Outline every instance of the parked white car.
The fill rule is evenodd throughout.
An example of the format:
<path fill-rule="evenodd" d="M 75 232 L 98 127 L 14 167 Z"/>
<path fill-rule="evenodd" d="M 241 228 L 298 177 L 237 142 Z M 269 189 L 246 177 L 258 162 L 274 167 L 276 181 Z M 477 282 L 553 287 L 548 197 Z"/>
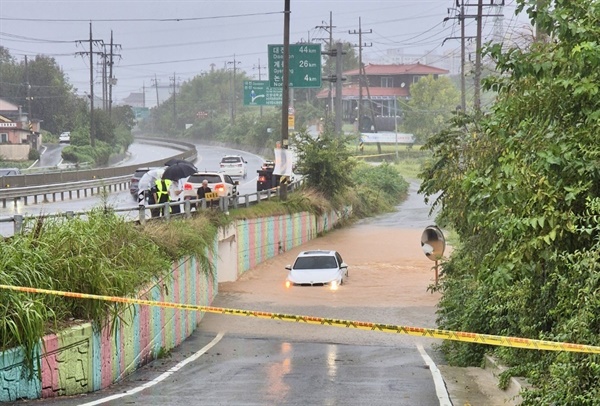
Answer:
<path fill-rule="evenodd" d="M 217 192 L 220 198 L 226 196 L 231 198 L 237 196 L 239 193 L 237 189 L 239 182 L 232 179 L 231 176 L 221 172 L 197 172 L 186 179 L 183 186 L 183 190 L 180 196 L 182 200 L 190 200 L 197 199 L 197 190 L 202 185 L 202 181 L 206 179 L 212 192 Z"/>
<path fill-rule="evenodd" d="M 226 155 L 221 159 L 220 166 L 220 171 L 230 176 L 235 177 L 242 177 L 244 180 L 247 176 L 247 163 L 242 156 L 238 155 Z"/>
<path fill-rule="evenodd" d="M 327 286 L 332 290 L 337 290 L 344 282 L 348 275 L 348 265 L 344 263 L 341 256 L 337 251 L 325 250 L 313 250 L 300 252 L 293 265 L 289 265 L 284 268 L 289 271 L 286 283 L 286 287 L 297 286 Z"/>

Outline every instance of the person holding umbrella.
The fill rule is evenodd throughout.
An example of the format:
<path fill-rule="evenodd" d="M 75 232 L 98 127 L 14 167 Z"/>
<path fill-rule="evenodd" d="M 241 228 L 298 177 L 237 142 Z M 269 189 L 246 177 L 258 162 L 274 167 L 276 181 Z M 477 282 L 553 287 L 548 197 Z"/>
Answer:
<path fill-rule="evenodd" d="M 163 179 L 167 179 L 171 181 L 169 188 L 169 193 L 171 201 L 174 202 L 179 201 L 179 196 L 183 188 L 184 179 L 196 172 L 198 170 L 192 164 L 185 162 L 181 162 L 168 166 L 163 173 Z M 172 206 L 172 214 L 180 213 L 180 204 Z"/>
<path fill-rule="evenodd" d="M 166 179 L 162 178 L 163 179 L 156 179 L 155 183 L 151 189 L 151 204 L 163 204 L 169 201 L 169 191 L 171 184 L 171 180 Z M 151 216 L 154 217 L 164 216 L 164 207 L 159 207 L 161 208 L 151 209 Z"/>
<path fill-rule="evenodd" d="M 140 178 L 138 185 L 138 202 L 139 206 L 145 206 L 146 198 L 148 198 L 149 204 L 156 204 L 153 201 L 153 194 L 148 192 L 155 184 L 156 180 L 161 179 L 165 169 L 165 167 L 151 169 Z"/>
<path fill-rule="evenodd" d="M 182 164 L 192 166 L 194 169 L 196 173 L 197 171 L 197 169 L 193 163 L 189 161 L 182 159 L 176 158 L 172 158 L 170 159 L 163 164 L 166 166 L 171 166 L 177 164 Z"/>

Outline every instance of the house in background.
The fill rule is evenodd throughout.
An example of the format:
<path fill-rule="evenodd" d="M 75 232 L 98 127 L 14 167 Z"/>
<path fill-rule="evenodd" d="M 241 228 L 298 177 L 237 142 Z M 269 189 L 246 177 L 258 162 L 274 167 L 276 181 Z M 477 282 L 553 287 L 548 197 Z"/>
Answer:
<path fill-rule="evenodd" d="M 18 161 L 27 160 L 31 149 L 38 149 L 41 144 L 40 123 L 38 120 L 29 121 L 27 115 L 22 112 L 21 107 L 0 98 L 0 157 L 5 160 Z"/>
<path fill-rule="evenodd" d="M 364 67 L 364 75 L 361 75 L 359 69 L 343 72 L 347 79 L 342 88 L 342 100 L 343 120 L 347 122 L 358 123 L 360 132 L 379 131 L 394 131 L 398 118 L 401 114 L 402 106 L 398 104 L 398 100 L 410 100 L 410 86 L 417 82 L 420 78 L 431 75 L 436 78 L 440 75 L 449 74 L 448 70 L 418 63 L 413 64 L 399 64 L 383 65 L 369 64 Z M 321 90 L 317 95 L 317 99 L 330 100 L 327 104 L 332 107 L 335 96 L 335 85 L 330 94 L 329 89 Z M 357 119 L 359 102 L 361 106 L 361 119 Z M 363 76 L 362 84 L 358 81 Z"/>

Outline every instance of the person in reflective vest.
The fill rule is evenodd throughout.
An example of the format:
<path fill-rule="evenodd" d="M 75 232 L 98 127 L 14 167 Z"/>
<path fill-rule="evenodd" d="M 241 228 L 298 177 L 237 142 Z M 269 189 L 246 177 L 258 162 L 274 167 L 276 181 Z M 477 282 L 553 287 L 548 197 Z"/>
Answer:
<path fill-rule="evenodd" d="M 153 202 L 148 202 L 151 204 L 162 204 L 169 201 L 169 192 L 171 181 L 167 179 L 157 179 L 155 183 L 151 190 L 151 194 Z M 164 215 L 164 207 L 153 209 L 152 208 L 151 213 L 152 217 L 156 217 Z"/>

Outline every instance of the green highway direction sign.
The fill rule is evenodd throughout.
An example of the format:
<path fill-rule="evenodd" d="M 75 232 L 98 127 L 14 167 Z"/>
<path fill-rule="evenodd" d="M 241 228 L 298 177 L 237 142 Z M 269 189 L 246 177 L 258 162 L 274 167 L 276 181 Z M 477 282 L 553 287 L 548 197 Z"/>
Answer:
<path fill-rule="evenodd" d="M 321 88 L 321 44 L 289 44 L 289 87 L 298 88 Z M 283 57 L 284 45 L 268 45 L 269 73 L 269 81 L 271 87 L 283 87 Z"/>
<path fill-rule="evenodd" d="M 282 87 L 274 88 L 269 86 L 269 81 L 244 81 L 243 85 L 244 89 L 244 96 L 243 94 L 244 105 L 257 106 L 267 105 L 268 106 L 278 106 L 282 105 Z"/>

